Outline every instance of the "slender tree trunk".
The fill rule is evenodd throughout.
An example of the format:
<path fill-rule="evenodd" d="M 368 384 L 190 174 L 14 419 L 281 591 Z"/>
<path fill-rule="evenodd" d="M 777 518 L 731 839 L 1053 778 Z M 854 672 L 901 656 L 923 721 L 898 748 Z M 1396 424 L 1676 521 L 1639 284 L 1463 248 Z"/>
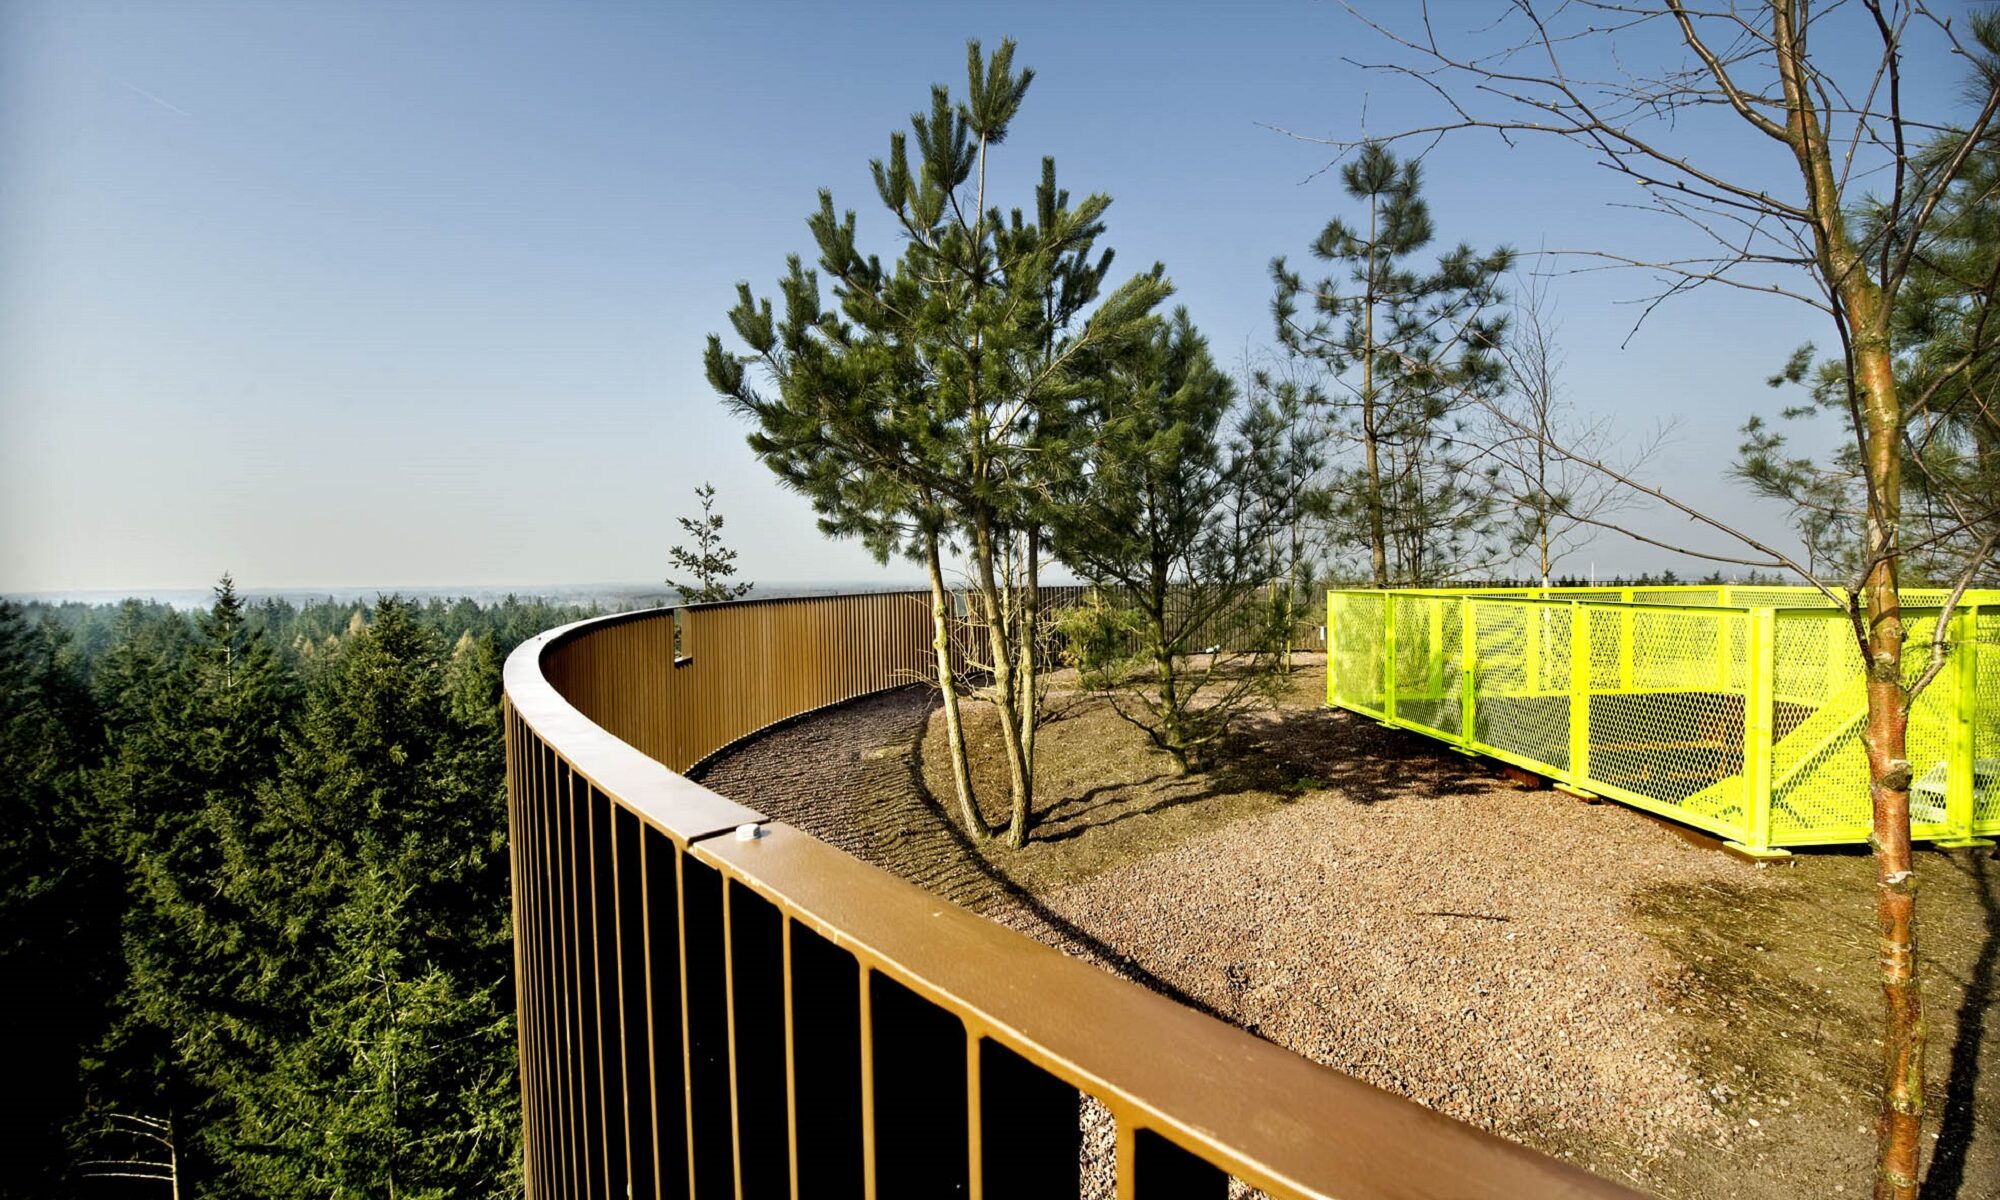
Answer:
<path fill-rule="evenodd" d="M 1019 705 L 1024 773 L 1029 780 L 1034 779 L 1035 746 L 1039 712 L 1038 680 L 1039 658 L 1039 566 L 1040 528 L 1030 528 L 1026 537 L 1017 633 L 1019 640 Z"/>
<path fill-rule="evenodd" d="M 1010 644 L 1002 625 L 1006 615 L 994 568 L 995 549 L 990 515 L 982 511 L 973 517 L 974 553 L 980 596 L 984 607 L 994 676 L 995 705 L 1001 726 L 1002 746 L 1009 773 L 1011 801 L 1007 838 L 1009 845 L 1018 848 L 1025 844 L 1032 803 L 1032 782 L 1027 774 L 1018 716 L 1015 708 L 1016 682 Z"/>
<path fill-rule="evenodd" d="M 1911 767 L 1908 761 L 1900 647 L 1902 631 L 1893 567 L 1884 563 L 1866 589 L 1872 661 L 1868 669 L 1868 716 L 1864 739 L 1870 767 L 1873 814 L 1871 837 L 1877 865 L 1877 912 L 1885 1022 L 1882 1101 L 1878 1117 L 1878 1165 L 1875 1194 L 1886 1200 L 1908 1200 L 1917 1194 L 1921 1153 L 1920 1128 L 1924 1105 L 1924 1028 L 1916 957 L 1915 906 L 1917 883 L 1913 870 L 1909 802 Z"/>
<path fill-rule="evenodd" d="M 1368 281 L 1364 294 L 1364 325 L 1362 401 L 1362 419 L 1372 577 L 1375 588 L 1387 587 L 1388 581 L 1386 539 L 1378 450 L 1374 380 L 1375 345 L 1373 341 L 1375 288 L 1374 251 L 1378 235 L 1378 201 L 1371 198 Z"/>
<path fill-rule="evenodd" d="M 1177 775 L 1186 775 L 1190 768 L 1177 675 L 1166 626 L 1167 588 L 1156 578 L 1152 587 L 1146 615 L 1158 679 L 1161 727 L 1159 739 L 1174 761 Z"/>
<path fill-rule="evenodd" d="M 968 836 L 976 840 L 987 836 L 988 828 L 976 805 L 969 775 L 969 763 L 956 684 L 950 633 L 949 597 L 944 585 L 937 534 L 934 530 L 925 533 L 926 564 L 928 569 L 934 634 L 933 644 L 947 732 L 948 748 L 960 818 Z"/>
<path fill-rule="evenodd" d="M 1801 168 L 1820 271 L 1838 306 L 1849 344 L 1852 379 L 1861 410 L 1860 446 L 1868 490 L 1861 652 L 1865 655 L 1867 714 L 1863 739 L 1869 763 L 1872 810 L 1871 842 L 1877 865 L 1877 910 L 1885 1020 L 1875 1196 L 1880 1200 L 1915 1200 L 1921 1156 L 1920 1131 L 1924 1102 L 1924 1034 L 1915 945 L 1915 880 L 1911 848 L 1909 790 L 1912 777 L 1906 742 L 1908 720 L 1902 661 L 1904 634 L 1899 595 L 1902 418 L 1889 339 L 1890 298 L 1869 274 L 1864 256 L 1849 232 L 1828 147 L 1807 77 L 1801 15 L 1795 0 L 1771 0 L 1774 48 L 1786 106 L 1786 139 Z"/>
<path fill-rule="evenodd" d="M 1549 496 L 1546 474 L 1553 434 L 1549 413 L 1552 400 L 1547 391 L 1538 389 L 1534 402 L 1537 418 L 1537 438 L 1535 452 L 1537 508 L 1535 512 L 1541 584 L 1544 588 L 1550 587 L 1551 559 L 1551 531 L 1554 507 Z"/>
<path fill-rule="evenodd" d="M 1875 1194 L 1885 1200 L 1912 1200 L 1917 1194 L 1921 1156 L 1920 1129 L 1924 1105 L 1924 1030 L 1916 954 L 1915 909 L 1917 883 L 1913 868 L 1909 794 L 1913 773 L 1907 750 L 1908 712 L 1902 660 L 1906 632 L 1900 612 L 1898 572 L 1900 491 L 1899 418 L 1886 332 L 1855 340 L 1856 363 L 1868 427 L 1868 469 L 1876 491 L 1867 526 L 1871 568 L 1864 584 L 1867 718 L 1863 739 L 1869 761 L 1872 808 L 1871 842 L 1877 865 L 1877 913 L 1885 1020 L 1882 1095 L 1878 1119 L 1878 1158 Z"/>
<path fill-rule="evenodd" d="M 1288 572 L 1282 582 L 1274 580 L 1272 584 L 1273 602 L 1282 624 L 1279 640 L 1280 663 L 1279 672 L 1290 674 L 1293 650 L 1293 630 L 1296 624 L 1295 600 L 1297 591 L 1294 580 Z M 1285 590 L 1281 601 L 1277 594 L 1280 586 Z"/>

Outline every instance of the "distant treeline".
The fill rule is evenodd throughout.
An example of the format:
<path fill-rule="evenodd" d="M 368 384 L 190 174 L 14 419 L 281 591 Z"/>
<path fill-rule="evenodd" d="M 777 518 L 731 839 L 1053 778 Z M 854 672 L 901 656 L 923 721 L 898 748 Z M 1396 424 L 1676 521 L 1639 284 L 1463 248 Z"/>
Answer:
<path fill-rule="evenodd" d="M 163 1196 L 171 1169 L 182 1197 L 498 1196 L 519 1194 L 519 1128 L 500 704 L 500 662 L 521 639 L 589 612 L 535 601 L 243 602 L 225 577 L 207 611 L 188 613 L 155 603 L 0 605 L 0 1027 L 8 1030 L 8 1115 L 0 1125 L 0 1196 Z"/>
<path fill-rule="evenodd" d="M 1638 587 L 1667 587 L 1687 585 L 1718 586 L 1780 586 L 1801 584 L 1802 580 L 1775 572 L 1754 571 L 1726 576 L 1720 571 L 1697 577 L 1683 577 L 1671 569 L 1659 572 L 1589 578 L 1564 575 L 1550 579 L 1550 586 L 1613 588 Z M 1543 586 L 1539 577 L 1483 577 L 1474 579 L 1462 579 L 1439 583 L 1432 586 L 1454 588 L 1537 588 Z M 1366 586 L 1358 583 L 1344 586 Z"/>

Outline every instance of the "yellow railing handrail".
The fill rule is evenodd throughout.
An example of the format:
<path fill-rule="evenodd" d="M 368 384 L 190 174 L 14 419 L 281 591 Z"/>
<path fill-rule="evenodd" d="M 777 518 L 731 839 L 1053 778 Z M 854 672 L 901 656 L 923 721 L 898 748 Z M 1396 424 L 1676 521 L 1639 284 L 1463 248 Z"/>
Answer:
<path fill-rule="evenodd" d="M 543 656 L 569 641 L 612 624 L 658 617 L 652 610 L 580 620 L 525 640 L 510 654 L 503 668 L 503 691 L 510 713 L 547 743 L 564 747 L 564 756 L 579 775 L 608 795 L 613 795 L 650 824 L 682 844 L 767 818 L 762 814 L 686 779 L 589 719 L 551 684 L 543 672 Z"/>

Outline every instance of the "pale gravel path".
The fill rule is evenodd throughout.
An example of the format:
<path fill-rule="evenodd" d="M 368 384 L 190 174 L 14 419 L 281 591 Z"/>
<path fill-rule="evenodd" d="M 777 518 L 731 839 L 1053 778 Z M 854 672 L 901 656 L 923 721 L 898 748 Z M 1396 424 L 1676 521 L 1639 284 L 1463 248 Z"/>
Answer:
<path fill-rule="evenodd" d="M 1219 827 L 1100 875 L 1027 899 L 967 854 L 936 807 L 922 796 L 910 763 L 926 700 L 904 693 L 862 701 L 752 742 L 715 763 L 705 782 L 1006 924 L 1148 985 L 1183 996 L 1275 1042 L 1433 1108 L 1644 1187 L 1659 1187 L 1650 1162 L 1691 1153 L 1725 1154 L 1736 1136 L 1710 1103 L 1654 985 L 1671 966 L 1629 917 L 1628 899 L 1651 885 L 1716 880 L 1758 887 L 1755 871 L 1686 843 L 1635 813 L 1610 805 L 1588 807 L 1546 791 L 1519 791 L 1476 764 L 1430 759 L 1402 787 L 1315 791 L 1284 807 Z M 1429 754 L 1422 744 L 1343 713 L 1310 713 L 1306 724 L 1270 731 L 1273 742 L 1295 751 L 1299 734 L 1348 754 Z M 1687 1163 L 1659 1162 L 1666 1175 L 1683 1177 Z"/>
<path fill-rule="evenodd" d="M 1624 899 L 1645 882 L 1735 869 L 1615 810 L 1561 811 L 1564 828 L 1553 828 L 1550 795 L 1496 787 L 1485 793 L 1358 807 L 1331 793 L 1311 796 L 1292 808 L 1248 820 L 1042 898 L 1050 909 L 1259 1034 L 1330 1066 L 1516 1140 L 1564 1151 L 1602 1170 L 1610 1164 L 1582 1151 L 1609 1136 L 1643 1158 L 1722 1132 L 1652 983 L 1668 966 L 1646 936 L 1628 927 Z"/>

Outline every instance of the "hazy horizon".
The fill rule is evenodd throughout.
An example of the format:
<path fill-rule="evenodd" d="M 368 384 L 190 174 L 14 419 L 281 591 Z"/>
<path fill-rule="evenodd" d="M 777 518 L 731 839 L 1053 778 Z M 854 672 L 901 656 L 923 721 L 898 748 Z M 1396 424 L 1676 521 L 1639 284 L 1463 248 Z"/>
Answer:
<path fill-rule="evenodd" d="M 674 596 L 674 589 L 657 581 L 599 581 L 579 583 L 479 584 L 343 584 L 269 585 L 249 584 L 235 579 L 237 594 L 252 601 L 274 598 L 295 602 L 326 599 L 344 602 L 394 595 L 415 599 L 471 599 L 482 603 L 511 595 L 524 599 L 546 599 L 578 604 L 599 597 L 639 599 Z M 101 588 L 0 591 L 0 600 L 28 603 L 118 603 L 128 599 L 160 602 L 175 607 L 204 606 L 213 595 L 215 584 L 204 586 L 134 586 Z M 919 578 L 872 581 L 841 579 L 758 581 L 749 599 L 825 593 L 831 591 L 885 591 L 920 590 L 928 586 Z"/>

